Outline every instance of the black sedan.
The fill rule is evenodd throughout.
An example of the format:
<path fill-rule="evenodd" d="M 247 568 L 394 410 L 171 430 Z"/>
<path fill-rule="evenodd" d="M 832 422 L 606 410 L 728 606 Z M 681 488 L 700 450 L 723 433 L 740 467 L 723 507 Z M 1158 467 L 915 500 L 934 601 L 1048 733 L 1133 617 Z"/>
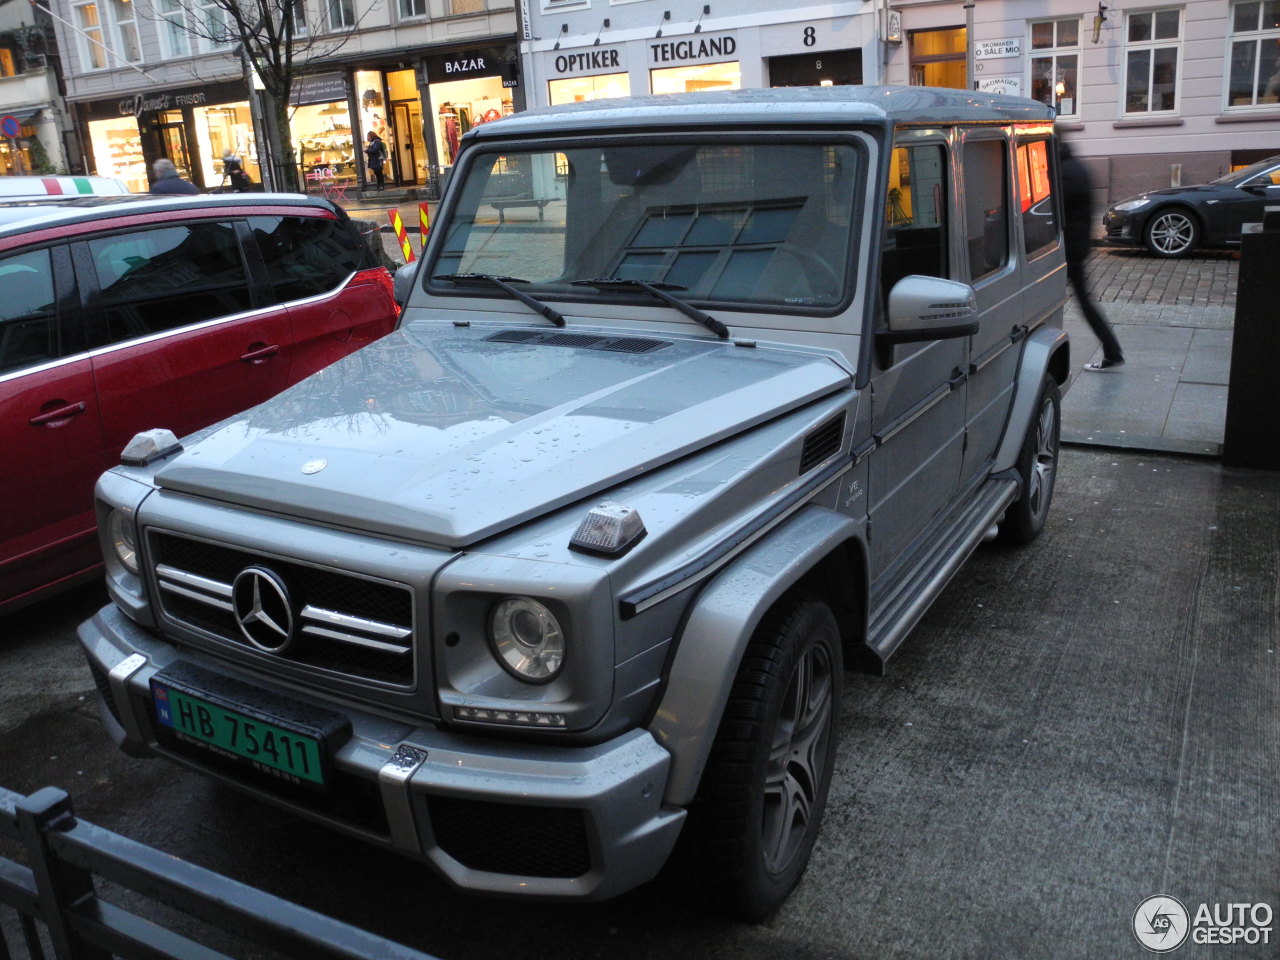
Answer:
<path fill-rule="evenodd" d="M 1156 256 L 1170 258 L 1186 256 L 1199 246 L 1226 246 L 1240 243 L 1243 223 L 1262 221 L 1267 186 L 1280 186 L 1280 156 L 1274 156 L 1202 185 L 1156 190 L 1111 205 L 1103 217 L 1106 239 L 1112 243 L 1143 244 Z"/>

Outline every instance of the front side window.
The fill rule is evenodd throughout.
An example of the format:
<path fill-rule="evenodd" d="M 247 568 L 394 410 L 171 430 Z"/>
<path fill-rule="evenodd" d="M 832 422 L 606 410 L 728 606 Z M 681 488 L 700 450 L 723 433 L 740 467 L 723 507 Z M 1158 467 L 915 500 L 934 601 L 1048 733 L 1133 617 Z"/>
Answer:
<path fill-rule="evenodd" d="M 1060 116 L 1073 117 L 1079 114 L 1078 88 L 1079 42 L 1080 21 L 1076 18 L 1033 22 L 1031 26 L 1031 46 L 1030 73 L 1032 98 L 1055 108 Z"/>
<path fill-rule="evenodd" d="M 569 146 L 560 150 L 476 154 L 459 188 L 459 201 L 452 222 L 442 225 L 446 240 L 426 276 L 484 273 L 521 278 L 520 289 L 579 298 L 629 296 L 653 299 L 652 294 L 625 280 L 660 284 L 682 299 L 800 309 L 832 308 L 845 297 L 852 274 L 852 215 L 855 188 L 864 165 L 861 152 L 850 144 L 730 142 Z M 436 293 L 475 292 L 475 286 L 433 280 Z M 603 286 L 586 283 L 593 280 L 614 281 Z"/>
<path fill-rule="evenodd" d="M 266 264 L 275 302 L 285 302 L 333 291 L 358 270 L 374 266 L 369 252 L 349 225 L 328 219 L 292 217 L 250 217 L 249 224 Z"/>
<path fill-rule="evenodd" d="M 328 11 L 330 29 L 336 30 L 354 27 L 355 23 L 354 0 L 329 0 Z"/>
<path fill-rule="evenodd" d="M 0 299 L 0 375 L 34 366 L 59 356 L 57 336 L 57 306 L 50 253 L 48 249 L 18 253 L 0 258 L 0 288 L 6 292 Z"/>
<path fill-rule="evenodd" d="M 1236 2 L 1231 7 L 1230 65 L 1227 108 L 1280 104 L 1280 0 Z"/>
<path fill-rule="evenodd" d="M 1181 50 L 1181 11 L 1177 8 L 1126 14 L 1126 61 L 1125 114 L 1172 113 L 1178 108 L 1179 63 Z"/>
<path fill-rule="evenodd" d="M 74 8 L 75 15 L 74 19 L 79 31 L 77 35 L 81 60 L 87 70 L 106 69 L 109 65 L 99 5 L 95 2 L 77 4 Z"/>
<path fill-rule="evenodd" d="M 130 232 L 88 240 L 88 247 L 97 276 L 106 320 L 105 329 L 93 332 L 94 346 L 127 341 L 250 309 L 249 286 L 234 223 L 200 222 Z"/>
<path fill-rule="evenodd" d="M 881 288 L 885 298 L 896 282 L 909 275 L 947 277 L 949 268 L 947 253 L 947 154 L 942 144 L 920 144 L 895 147 L 892 155 L 886 207 L 886 229 L 882 255 Z"/>
<path fill-rule="evenodd" d="M 1004 140 L 971 140 L 964 144 L 965 233 L 969 257 L 969 280 L 976 281 L 1000 269 L 1008 261 L 1008 177 L 1006 148 Z"/>

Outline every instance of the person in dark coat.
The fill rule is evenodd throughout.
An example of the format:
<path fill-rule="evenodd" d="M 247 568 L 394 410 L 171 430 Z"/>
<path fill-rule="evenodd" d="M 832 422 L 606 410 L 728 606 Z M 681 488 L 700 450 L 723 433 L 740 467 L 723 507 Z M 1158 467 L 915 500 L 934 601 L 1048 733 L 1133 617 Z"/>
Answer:
<path fill-rule="evenodd" d="M 377 183 L 377 191 L 383 191 L 385 184 L 383 168 L 388 154 L 385 142 L 373 131 L 369 131 L 367 135 L 367 144 L 365 150 L 368 168 L 373 174 Z"/>
<path fill-rule="evenodd" d="M 190 195 L 198 194 L 199 190 L 194 184 L 182 178 L 171 160 L 166 157 L 155 160 L 152 166 L 153 173 L 155 178 L 151 186 L 150 193 L 155 194 Z"/>
<path fill-rule="evenodd" d="M 1103 359 L 1086 365 L 1085 369 L 1097 371 L 1117 367 L 1124 363 L 1124 356 L 1118 340 L 1099 308 L 1090 297 L 1086 288 L 1084 264 L 1090 250 L 1093 224 L 1092 201 L 1092 186 L 1087 169 L 1064 140 L 1059 139 L 1058 144 L 1064 218 L 1064 247 L 1068 280 L 1083 315 L 1103 349 Z"/>
<path fill-rule="evenodd" d="M 225 151 L 222 160 L 224 177 L 231 189 L 235 192 L 246 192 L 251 189 L 252 181 L 248 174 L 244 169 L 241 161 L 231 150 Z"/>

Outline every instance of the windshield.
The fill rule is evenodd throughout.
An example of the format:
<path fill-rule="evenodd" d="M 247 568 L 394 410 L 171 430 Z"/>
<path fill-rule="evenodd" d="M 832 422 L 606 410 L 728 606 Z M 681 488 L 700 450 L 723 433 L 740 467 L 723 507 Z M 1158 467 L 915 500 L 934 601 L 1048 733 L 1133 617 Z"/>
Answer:
<path fill-rule="evenodd" d="M 638 280 L 661 285 L 678 298 L 735 306 L 792 309 L 831 308 L 843 301 L 851 281 L 851 225 L 855 185 L 861 173 L 861 154 L 850 144 L 793 143 L 723 143 L 566 146 L 555 150 L 474 154 L 463 183 L 452 185 L 459 201 L 445 229 L 445 243 L 426 275 L 481 274 L 522 278 L 521 289 L 541 297 L 589 298 L 650 297 L 640 285 L 573 285 L 582 280 Z M 431 280 L 433 288 L 446 292 L 447 284 Z"/>

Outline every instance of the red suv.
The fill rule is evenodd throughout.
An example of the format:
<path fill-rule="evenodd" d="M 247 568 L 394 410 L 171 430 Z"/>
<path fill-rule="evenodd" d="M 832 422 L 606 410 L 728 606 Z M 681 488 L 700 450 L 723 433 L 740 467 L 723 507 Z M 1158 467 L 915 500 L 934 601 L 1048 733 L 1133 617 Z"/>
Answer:
<path fill-rule="evenodd" d="M 0 203 L 0 505 L 0 612 L 9 612 L 54 590 L 93 576 L 101 562 L 92 504 L 94 482 L 137 431 L 164 426 L 182 436 L 254 405 L 393 329 L 397 319 L 391 280 L 344 211 L 326 200 L 294 195 L 101 197 Z"/>

